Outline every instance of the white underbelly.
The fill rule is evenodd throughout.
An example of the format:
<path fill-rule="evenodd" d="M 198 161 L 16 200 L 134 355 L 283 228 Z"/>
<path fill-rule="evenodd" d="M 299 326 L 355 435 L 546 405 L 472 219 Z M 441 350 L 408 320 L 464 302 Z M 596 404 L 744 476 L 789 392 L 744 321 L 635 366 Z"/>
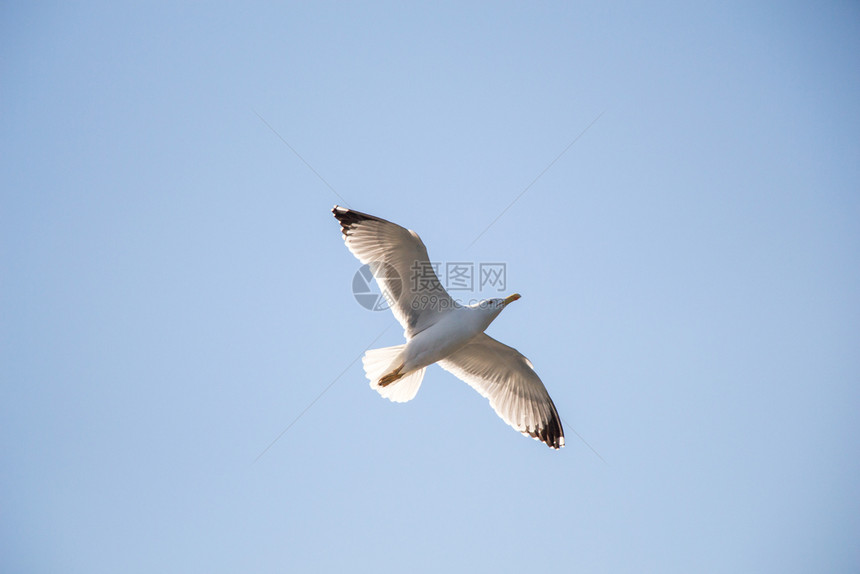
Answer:
<path fill-rule="evenodd" d="M 409 340 L 406 347 L 404 361 L 404 373 L 428 366 L 443 359 L 463 346 L 471 339 L 483 331 L 481 325 L 469 320 L 459 320 L 454 311 L 450 316 L 446 317 Z"/>

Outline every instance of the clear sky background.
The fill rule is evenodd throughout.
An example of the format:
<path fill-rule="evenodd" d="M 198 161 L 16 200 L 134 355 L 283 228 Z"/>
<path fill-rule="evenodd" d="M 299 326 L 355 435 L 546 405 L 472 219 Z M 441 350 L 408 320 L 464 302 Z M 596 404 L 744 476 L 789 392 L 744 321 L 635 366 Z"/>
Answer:
<path fill-rule="evenodd" d="M 217 572 L 858 572 L 860 565 L 860 13 L 857 2 L 582 3 L 156 3 L 4 3 L 0 11 L 0 179 L 0 345 L 0 571 L 12 573 Z M 566 424 L 567 447 L 557 453 L 507 427 L 476 392 L 434 366 L 413 403 L 392 405 L 370 390 L 357 359 L 366 347 L 399 344 L 402 332 L 390 313 L 369 312 L 354 300 L 350 284 L 359 264 L 347 250 L 329 210 L 338 202 L 417 230 L 436 261 L 505 262 L 509 289 L 523 294 L 488 330 L 532 359 Z M 302 413 L 301 418 L 255 462 L 260 453 Z"/>

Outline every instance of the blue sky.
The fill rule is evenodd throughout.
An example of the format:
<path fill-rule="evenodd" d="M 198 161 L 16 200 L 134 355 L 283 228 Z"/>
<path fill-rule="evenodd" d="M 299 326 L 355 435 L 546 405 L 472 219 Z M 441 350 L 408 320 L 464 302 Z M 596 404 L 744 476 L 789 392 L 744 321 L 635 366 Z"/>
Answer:
<path fill-rule="evenodd" d="M 860 10 L 854 3 L 468 3 L 146 4 L 80 3 L 3 5 L 1 23 L 0 365 L 0 567 L 4 572 L 565 571 L 602 572 L 856 572 L 860 564 L 860 457 L 860 305 Z M 368 387 L 357 359 L 366 347 L 399 344 L 402 332 L 390 314 L 364 310 L 350 292 L 358 263 L 344 246 L 330 208 L 338 202 L 417 230 L 436 261 L 505 262 L 509 291 L 523 294 L 487 331 L 532 359 L 566 424 L 567 446 L 558 453 L 509 429 L 473 390 L 435 366 L 415 400 L 402 406 L 386 402 Z M 257 455 L 304 413 L 255 463 Z"/>

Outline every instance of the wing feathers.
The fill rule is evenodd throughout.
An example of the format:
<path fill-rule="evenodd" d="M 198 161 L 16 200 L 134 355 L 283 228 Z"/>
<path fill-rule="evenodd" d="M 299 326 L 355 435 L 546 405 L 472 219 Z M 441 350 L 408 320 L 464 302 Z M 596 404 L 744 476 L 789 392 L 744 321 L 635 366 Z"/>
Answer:
<path fill-rule="evenodd" d="M 368 264 L 377 282 L 391 304 L 391 309 L 397 319 L 405 329 L 407 338 L 413 336 L 436 322 L 441 314 L 453 308 L 455 303 L 442 286 L 429 261 L 426 247 L 416 233 L 386 220 L 335 205 L 332 212 L 339 222 L 346 245 L 361 263 Z"/>
<path fill-rule="evenodd" d="M 438 363 L 442 367 L 466 382 L 484 397 L 488 398 L 493 409 L 506 423 L 522 433 L 537 439 L 556 449 L 564 446 L 564 434 L 558 413 L 545 387 L 527 359 L 517 351 L 482 333 L 461 349 Z"/>

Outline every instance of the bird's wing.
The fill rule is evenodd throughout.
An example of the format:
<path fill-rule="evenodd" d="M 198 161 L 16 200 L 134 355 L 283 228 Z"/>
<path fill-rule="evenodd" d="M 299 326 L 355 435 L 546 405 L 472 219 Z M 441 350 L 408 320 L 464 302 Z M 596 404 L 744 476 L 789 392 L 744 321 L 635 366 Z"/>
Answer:
<path fill-rule="evenodd" d="M 530 361 L 515 349 L 505 345 L 482 332 L 460 349 L 439 362 L 440 366 L 464 381 L 489 400 L 493 409 L 505 422 L 520 432 L 543 442 L 556 450 L 564 445 L 564 436 L 560 417 L 545 387 L 534 370 Z"/>
<path fill-rule="evenodd" d="M 362 264 L 369 264 L 370 269 L 387 299 L 395 316 L 403 327 L 407 336 L 413 336 L 436 322 L 440 316 L 457 306 L 443 287 L 429 261 L 426 247 L 415 232 L 383 219 L 335 205 L 332 212 L 340 223 L 346 245 Z"/>

